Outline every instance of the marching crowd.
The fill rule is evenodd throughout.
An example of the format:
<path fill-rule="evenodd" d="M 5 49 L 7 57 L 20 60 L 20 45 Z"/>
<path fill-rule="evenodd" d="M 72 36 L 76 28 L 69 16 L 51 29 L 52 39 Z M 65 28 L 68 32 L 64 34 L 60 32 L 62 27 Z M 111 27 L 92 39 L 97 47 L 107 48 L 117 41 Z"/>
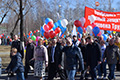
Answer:
<path fill-rule="evenodd" d="M 18 37 L 16 34 L 14 37 L 14 40 L 11 45 L 11 51 L 10 55 L 11 61 L 9 65 L 6 70 L 6 72 L 11 72 L 11 77 L 16 71 L 17 76 L 17 80 L 24 80 L 28 78 L 28 73 L 30 69 L 30 66 L 32 66 L 34 70 L 34 76 L 41 78 L 39 79 L 41 80 L 45 80 L 46 72 L 47 70 L 48 74 L 48 79 L 46 80 L 52 80 L 59 74 L 61 80 L 75 80 L 74 78 L 76 74 L 80 72 L 81 74 L 80 79 L 83 80 L 88 78 L 89 75 L 89 73 L 92 79 L 93 80 L 97 80 L 97 78 L 102 79 L 107 79 L 106 66 L 108 64 L 109 71 L 108 78 L 110 80 L 115 79 L 115 73 L 114 75 L 115 68 L 116 66 L 116 70 L 119 71 L 120 71 L 120 55 L 119 51 L 120 47 L 120 39 L 118 36 L 106 39 L 108 40 L 106 41 L 105 42 L 102 36 L 101 36 L 97 38 L 94 38 L 91 36 L 84 37 L 79 40 L 78 41 L 77 36 L 74 35 L 73 37 L 69 36 L 68 36 L 65 38 L 55 38 L 48 40 L 48 44 L 45 43 L 42 37 L 38 40 L 38 44 L 36 47 L 35 44 L 31 39 L 28 39 L 27 42 L 26 46 L 25 63 L 25 68 L 23 65 L 22 61 L 24 57 L 24 50 L 21 43 L 18 39 Z"/>

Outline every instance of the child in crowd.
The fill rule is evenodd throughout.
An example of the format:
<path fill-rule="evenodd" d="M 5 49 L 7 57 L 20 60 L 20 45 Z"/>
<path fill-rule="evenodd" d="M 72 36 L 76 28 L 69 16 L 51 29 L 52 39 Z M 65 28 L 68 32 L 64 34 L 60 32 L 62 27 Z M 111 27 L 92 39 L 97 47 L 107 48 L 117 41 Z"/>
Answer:
<path fill-rule="evenodd" d="M 22 57 L 20 53 L 16 51 L 18 50 L 16 48 L 12 48 L 12 53 L 11 51 L 12 58 L 11 56 L 11 61 L 6 70 L 6 72 L 14 72 L 12 73 L 16 72 L 17 78 L 17 80 L 25 80 L 24 75 L 24 67 L 22 61 Z"/>

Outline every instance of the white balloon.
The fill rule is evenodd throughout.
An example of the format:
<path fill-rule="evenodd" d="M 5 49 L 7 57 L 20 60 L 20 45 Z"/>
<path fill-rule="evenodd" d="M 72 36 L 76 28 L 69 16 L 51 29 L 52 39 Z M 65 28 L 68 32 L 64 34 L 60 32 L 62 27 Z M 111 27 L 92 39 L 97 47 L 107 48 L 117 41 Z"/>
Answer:
<path fill-rule="evenodd" d="M 93 15 L 92 15 L 87 18 L 90 20 L 91 24 L 96 20 L 96 17 Z"/>
<path fill-rule="evenodd" d="M 86 21 L 84 17 L 83 16 L 80 20 L 83 27 L 85 22 Z"/>
<path fill-rule="evenodd" d="M 92 26 L 88 25 L 90 26 L 87 26 L 87 33 L 88 31 L 91 35 L 92 33 Z"/>
<path fill-rule="evenodd" d="M 104 30 L 100 30 L 102 35 L 103 33 L 104 35 Z"/>
<path fill-rule="evenodd" d="M 68 21 L 65 19 L 64 18 L 61 22 L 61 24 L 64 28 L 65 27 L 68 25 Z"/>

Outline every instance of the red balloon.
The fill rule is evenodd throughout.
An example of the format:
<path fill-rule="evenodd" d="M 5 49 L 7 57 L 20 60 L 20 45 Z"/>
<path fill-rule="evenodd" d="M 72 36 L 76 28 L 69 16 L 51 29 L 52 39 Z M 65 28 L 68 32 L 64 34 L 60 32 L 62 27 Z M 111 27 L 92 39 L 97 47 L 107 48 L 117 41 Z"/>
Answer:
<path fill-rule="evenodd" d="M 80 21 L 79 20 L 75 20 L 77 21 L 74 21 L 74 25 L 77 27 L 81 27 L 82 25 Z"/>
<path fill-rule="evenodd" d="M 44 37 L 48 39 L 49 39 L 49 32 L 44 32 Z"/>
<path fill-rule="evenodd" d="M 10 39 L 10 42 L 12 42 L 12 39 Z"/>
<path fill-rule="evenodd" d="M 35 31 L 38 32 L 38 30 Z"/>
<path fill-rule="evenodd" d="M 60 33 L 61 30 L 58 26 L 55 30 L 55 32 L 56 34 Z"/>
<path fill-rule="evenodd" d="M 48 22 L 47 26 L 48 25 L 49 26 L 49 30 L 53 28 L 54 25 L 53 22 Z"/>
<path fill-rule="evenodd" d="M 30 35 L 30 34 L 31 33 L 27 34 Z"/>
<path fill-rule="evenodd" d="M 93 23 L 91 25 L 93 29 L 96 25 L 94 24 L 96 23 Z"/>
<path fill-rule="evenodd" d="M 47 32 L 49 31 L 49 26 L 48 25 L 44 25 L 44 29 L 46 33 Z"/>
<path fill-rule="evenodd" d="M 36 31 L 33 32 L 36 33 Z"/>
<path fill-rule="evenodd" d="M 1 38 L 2 38 L 1 34 L 0 37 Z"/>
<path fill-rule="evenodd" d="M 54 38 L 56 35 L 57 34 L 53 31 L 50 31 L 50 38 Z"/>

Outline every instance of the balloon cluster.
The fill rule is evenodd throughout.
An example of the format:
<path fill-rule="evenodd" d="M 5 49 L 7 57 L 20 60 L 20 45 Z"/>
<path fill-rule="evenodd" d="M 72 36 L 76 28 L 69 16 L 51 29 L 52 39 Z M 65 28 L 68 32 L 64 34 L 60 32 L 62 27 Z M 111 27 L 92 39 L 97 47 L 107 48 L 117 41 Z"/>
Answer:
<path fill-rule="evenodd" d="M 4 35 L 4 33 L 0 35 L 0 37 L 1 39 Z"/>
<path fill-rule="evenodd" d="M 49 18 L 46 18 L 45 21 L 44 25 L 40 28 L 40 31 L 41 35 L 45 37 L 46 39 L 53 38 L 59 33 L 62 31 L 63 34 L 66 30 L 66 26 L 68 25 L 68 21 L 66 19 L 60 20 L 56 21 L 58 22 L 53 23 L 53 20 Z"/>
<path fill-rule="evenodd" d="M 85 22 L 85 18 L 83 16 L 80 20 L 76 20 L 75 19 L 74 24 L 77 28 L 78 34 L 81 35 L 84 33 L 82 32 L 86 33 L 85 27 L 84 26 Z"/>
<path fill-rule="evenodd" d="M 93 34 L 96 38 L 96 36 L 100 37 L 98 36 L 103 36 L 104 41 L 108 40 L 106 39 L 108 38 L 112 38 L 112 37 L 111 33 L 115 34 L 117 32 L 113 31 L 107 31 L 108 34 L 104 34 L 104 30 L 100 30 L 99 27 L 97 27 L 93 22 L 92 24 L 87 26 L 87 31 L 91 36 Z"/>

